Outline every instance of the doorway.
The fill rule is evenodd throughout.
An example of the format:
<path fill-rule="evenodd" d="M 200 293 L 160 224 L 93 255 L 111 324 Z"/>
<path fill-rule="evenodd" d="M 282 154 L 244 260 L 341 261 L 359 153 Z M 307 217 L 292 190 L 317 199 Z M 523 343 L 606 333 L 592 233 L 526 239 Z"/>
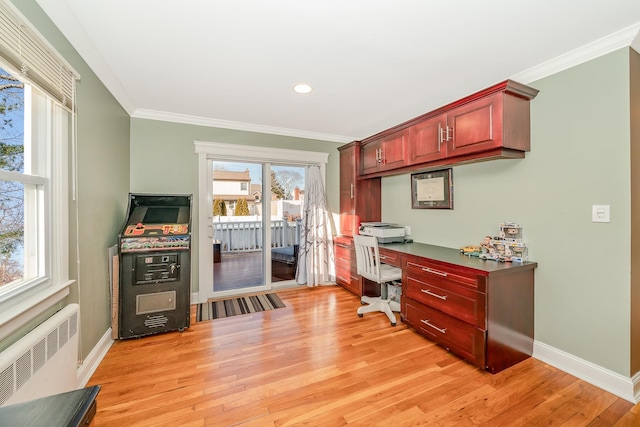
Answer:
<path fill-rule="evenodd" d="M 285 275 L 293 271 L 285 262 L 292 259 L 288 251 L 294 250 L 286 239 L 286 234 L 294 232 L 296 222 L 295 213 L 285 208 L 280 211 L 276 211 L 275 215 L 282 217 L 279 224 L 272 225 L 265 214 L 252 231 L 242 231 L 251 235 L 251 239 L 260 239 L 260 242 L 271 242 L 253 253 L 254 258 L 251 264 L 249 259 L 238 259 L 235 271 L 243 276 L 244 285 L 226 289 L 222 284 L 216 285 L 214 274 L 214 262 L 219 256 L 220 264 L 224 264 L 225 250 L 239 246 L 225 246 L 222 228 L 217 230 L 214 221 L 214 162 L 241 164 L 249 168 L 249 176 L 256 165 L 262 170 L 254 173 L 257 177 L 261 172 L 261 192 L 258 203 L 253 199 L 254 212 L 262 213 L 271 211 L 271 188 L 264 187 L 270 187 L 272 174 L 284 169 L 304 171 L 307 165 L 319 165 L 323 180 L 329 153 L 310 152 L 306 151 L 195 141 L 195 150 L 198 155 L 199 185 L 198 210 L 198 301 L 203 302 L 210 298 L 269 290 L 280 287 L 295 286 L 295 279 L 272 280 L 272 273 Z M 258 266 L 260 280 L 247 281 L 250 265 Z M 226 207 L 233 207 L 234 212 L 238 208 L 236 199 Z M 285 263 L 277 263 L 271 258 L 281 258 Z M 295 198 L 295 186 L 288 193 Z M 252 176 L 246 188 L 251 190 L 251 183 L 254 179 Z M 298 186 L 303 195 L 303 186 Z M 246 224 L 242 227 L 253 227 Z M 224 225 L 228 228 L 236 226 Z M 246 255 L 251 251 L 245 250 Z M 229 262 L 228 267 L 234 266 Z"/>
<path fill-rule="evenodd" d="M 272 283 L 294 280 L 304 199 L 304 181 L 305 167 L 298 165 L 274 165 L 270 163 L 257 163 L 211 160 L 212 166 L 213 288 L 214 295 L 221 292 L 242 292 L 246 289 L 265 288 L 270 290 Z M 270 261 L 271 266 L 270 275 L 265 267 Z"/>

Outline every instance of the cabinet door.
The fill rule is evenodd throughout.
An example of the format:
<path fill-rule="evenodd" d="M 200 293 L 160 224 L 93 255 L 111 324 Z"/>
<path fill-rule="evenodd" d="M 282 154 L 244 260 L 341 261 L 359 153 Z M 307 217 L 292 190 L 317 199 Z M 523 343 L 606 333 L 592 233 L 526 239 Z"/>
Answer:
<path fill-rule="evenodd" d="M 445 138 L 446 126 L 446 114 L 442 114 L 437 116 L 429 118 L 409 128 L 408 147 L 408 164 L 414 165 L 443 158 L 447 155 Z"/>
<path fill-rule="evenodd" d="M 447 128 L 445 132 L 447 143 L 447 156 L 450 157 L 479 152 L 501 147 L 503 142 L 502 122 L 503 94 L 498 93 L 493 95 L 474 101 L 456 108 L 449 112 L 447 118 Z"/>
<path fill-rule="evenodd" d="M 380 163 L 379 161 L 380 157 L 380 152 L 382 145 L 382 141 L 380 140 L 369 143 L 365 145 L 361 148 L 361 156 L 362 174 L 374 173 L 379 171 Z"/>
<path fill-rule="evenodd" d="M 364 175 L 397 168 L 405 166 L 408 152 L 408 137 L 409 133 L 408 129 L 403 129 L 377 140 L 370 142 L 363 146 L 361 151 L 362 173 Z"/>
<path fill-rule="evenodd" d="M 405 165 L 405 162 L 407 158 L 408 134 L 408 129 L 404 129 L 394 133 L 386 137 L 381 140 L 380 165 L 380 170 L 388 170 L 397 168 Z"/>
<path fill-rule="evenodd" d="M 354 233 L 357 221 L 355 213 L 356 157 L 357 147 L 353 146 L 340 152 L 340 222 L 341 234 L 350 236 Z"/>

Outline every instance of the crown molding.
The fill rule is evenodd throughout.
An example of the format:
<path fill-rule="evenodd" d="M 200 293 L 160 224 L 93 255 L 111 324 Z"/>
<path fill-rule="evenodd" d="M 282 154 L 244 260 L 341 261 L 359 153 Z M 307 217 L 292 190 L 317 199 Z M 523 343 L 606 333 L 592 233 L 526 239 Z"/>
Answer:
<path fill-rule="evenodd" d="M 130 116 L 135 109 L 134 104 L 121 84 L 111 68 L 96 48 L 87 34 L 83 26 L 69 5 L 69 2 L 62 0 L 35 0 L 38 4 L 58 29 L 64 29 L 64 35 L 83 60 L 90 68 L 122 107 Z"/>
<path fill-rule="evenodd" d="M 294 129 L 275 127 L 223 120 L 160 111 L 143 109 L 136 109 L 132 117 L 137 118 L 179 123 L 184 124 L 221 128 L 253 132 L 271 134 L 332 142 L 347 143 L 358 139 L 353 137 L 313 132 Z"/>
<path fill-rule="evenodd" d="M 524 84 L 527 84 L 591 60 L 624 47 L 631 47 L 640 52 L 640 22 L 623 29 L 562 55 L 526 70 L 511 77 L 514 80 Z"/>

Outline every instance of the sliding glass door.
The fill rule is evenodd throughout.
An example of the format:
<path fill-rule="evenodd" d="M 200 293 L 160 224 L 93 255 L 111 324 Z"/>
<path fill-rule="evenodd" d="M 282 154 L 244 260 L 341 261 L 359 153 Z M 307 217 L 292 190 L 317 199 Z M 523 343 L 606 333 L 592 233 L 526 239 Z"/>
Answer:
<path fill-rule="evenodd" d="M 279 287 L 296 285 L 295 278 L 301 223 L 304 201 L 304 187 L 306 166 L 312 164 L 321 165 L 323 174 L 328 154 L 321 153 L 227 144 L 196 142 L 196 151 L 199 155 L 198 242 L 198 301 L 203 302 L 210 298 L 269 290 Z"/>
<path fill-rule="evenodd" d="M 211 225 L 213 232 L 213 294 L 224 295 L 271 289 L 272 283 L 294 280 L 297 263 L 297 250 L 299 241 L 302 207 L 304 199 L 304 167 L 293 165 L 274 165 L 270 163 L 258 163 L 216 160 L 211 159 L 212 191 L 212 210 Z"/>
<path fill-rule="evenodd" d="M 214 253 L 213 260 L 213 293 L 230 292 L 242 293 L 246 289 L 268 289 L 270 284 L 265 278 L 265 249 L 264 244 L 267 218 L 263 214 L 262 196 L 263 190 L 262 179 L 264 166 L 260 164 L 212 160 L 212 217 Z"/>

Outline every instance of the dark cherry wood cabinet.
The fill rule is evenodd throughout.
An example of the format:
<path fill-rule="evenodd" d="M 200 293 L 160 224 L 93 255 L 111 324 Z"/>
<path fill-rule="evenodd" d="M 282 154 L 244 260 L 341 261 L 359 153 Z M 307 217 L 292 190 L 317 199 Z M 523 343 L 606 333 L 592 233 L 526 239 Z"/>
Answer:
<path fill-rule="evenodd" d="M 377 222 L 381 220 L 381 178 L 365 179 L 359 179 L 360 155 L 360 147 L 357 141 L 337 148 L 340 152 L 340 235 L 351 236 L 357 232 L 361 222 Z"/>
<path fill-rule="evenodd" d="M 365 175 L 377 172 L 396 169 L 405 165 L 408 157 L 408 153 L 407 149 L 408 145 L 409 133 L 407 129 L 404 129 L 384 136 L 378 139 L 372 140 L 363 145 L 361 150 L 362 168 L 361 173 Z"/>
<path fill-rule="evenodd" d="M 507 80 L 377 134 L 362 141 L 362 165 L 361 174 L 368 177 L 385 176 L 438 167 L 504 158 L 523 158 L 530 149 L 530 101 L 538 94 L 537 90 L 513 81 Z M 400 153 L 404 153 L 404 158 L 400 158 Z"/>
<path fill-rule="evenodd" d="M 410 165 L 422 164 L 445 158 L 447 154 L 446 134 L 447 124 L 447 114 L 438 114 L 427 118 L 409 128 L 409 134 L 408 155 L 407 164 Z"/>
<path fill-rule="evenodd" d="M 363 296 L 362 285 L 362 279 L 357 273 L 357 268 L 355 256 L 355 249 L 353 245 L 353 239 L 349 237 L 337 236 L 334 240 L 334 246 L 336 273 L 336 283 L 359 297 Z"/>
<path fill-rule="evenodd" d="M 336 259 L 336 283 L 358 296 L 369 295 L 376 291 L 371 282 L 358 276 L 352 236 L 358 233 L 360 222 L 381 222 L 381 177 L 445 166 L 503 158 L 522 158 L 530 148 L 530 114 L 529 103 L 539 91 L 508 80 L 360 141 L 340 146 L 340 191 L 341 235 L 334 239 Z M 417 243 L 402 244 L 394 243 L 380 246 L 382 261 L 403 268 L 401 307 L 401 319 L 418 332 L 479 367 L 495 373 L 531 356 L 533 350 L 534 276 L 535 263 L 502 263 L 463 256 L 458 250 Z"/>
<path fill-rule="evenodd" d="M 502 263 L 464 256 L 458 250 L 419 243 L 385 245 L 385 250 L 389 253 L 397 252 L 403 263 L 401 314 L 402 320 L 423 335 L 472 363 L 492 373 L 497 373 L 531 356 L 533 351 L 534 315 L 534 271 L 537 266 L 535 262 L 515 263 Z"/>

